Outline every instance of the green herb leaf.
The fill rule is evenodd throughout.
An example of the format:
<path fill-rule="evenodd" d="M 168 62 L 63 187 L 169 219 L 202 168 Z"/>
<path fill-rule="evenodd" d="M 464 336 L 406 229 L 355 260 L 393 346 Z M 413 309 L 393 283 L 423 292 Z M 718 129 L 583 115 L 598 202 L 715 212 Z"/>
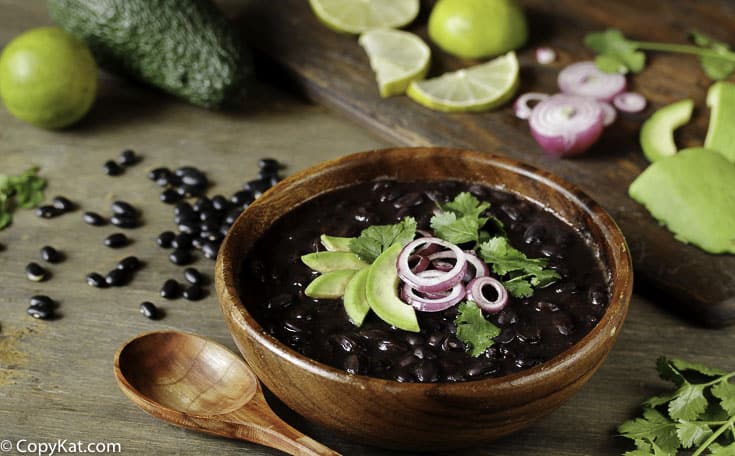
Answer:
<path fill-rule="evenodd" d="M 712 443 L 708 448 L 710 452 L 709 455 L 714 456 L 735 456 L 735 443 L 730 444 L 726 446 L 723 446 L 717 443 Z"/>
<path fill-rule="evenodd" d="M 686 373 L 686 371 L 691 371 L 704 376 L 713 378 L 720 377 L 727 374 L 727 372 L 721 369 L 708 367 L 698 363 L 694 363 L 679 359 L 671 359 L 667 361 L 681 373 Z"/>
<path fill-rule="evenodd" d="M 626 422 L 618 427 L 618 431 L 624 436 L 637 441 L 644 440 L 657 445 L 664 451 L 670 453 L 674 452 L 681 446 L 676 432 L 676 424 L 657 410 L 650 408 L 645 408 L 643 412 L 643 417 L 634 419 Z"/>
<path fill-rule="evenodd" d="M 456 244 L 471 242 L 479 243 L 490 235 L 482 229 L 491 220 L 496 232 L 504 233 L 504 228 L 502 222 L 496 218 L 488 215 L 482 216 L 491 205 L 486 202 L 482 203 L 469 192 L 461 192 L 452 201 L 440 206 L 441 212 L 432 217 L 430 224 L 436 235 L 443 239 Z"/>
<path fill-rule="evenodd" d="M 529 280 L 526 279 L 530 276 L 528 275 L 522 275 L 502 282 L 507 291 L 513 296 L 519 298 L 524 298 L 532 296 L 534 292 L 534 290 Z"/>
<path fill-rule="evenodd" d="M 507 279 L 503 280 L 503 284 L 513 297 L 530 297 L 533 293 L 533 288 L 545 286 L 561 278 L 558 272 L 552 269 L 545 269 L 548 263 L 545 258 L 530 259 L 522 252 L 512 247 L 507 238 L 496 236 L 480 245 L 480 255 L 485 262 L 491 265 L 493 272 L 501 276 L 510 275 Z"/>
<path fill-rule="evenodd" d="M 668 413 L 671 418 L 677 420 L 695 420 L 706 410 L 708 402 L 704 395 L 704 386 L 685 383 L 674 393 L 674 399 L 668 404 Z"/>
<path fill-rule="evenodd" d="M 735 385 L 723 379 L 712 387 L 711 391 L 714 396 L 720 400 L 720 405 L 729 415 L 735 415 Z"/>
<path fill-rule="evenodd" d="M 626 39 L 620 31 L 616 29 L 609 29 L 602 32 L 594 32 L 587 35 L 584 40 L 585 44 L 597 53 L 596 63 L 601 70 L 610 73 L 626 73 L 629 71 L 636 73 L 641 72 L 645 65 L 645 53 L 638 51 L 638 43 Z"/>
<path fill-rule="evenodd" d="M 455 323 L 457 328 L 456 332 L 457 338 L 463 342 L 469 349 L 472 356 L 478 356 L 494 344 L 493 338 L 497 337 L 501 332 L 499 328 L 485 318 L 479 307 L 473 301 L 466 301 L 459 304 Z"/>
<path fill-rule="evenodd" d="M 686 448 L 690 448 L 695 445 L 699 445 L 705 441 L 712 433 L 711 429 L 707 424 L 685 421 L 681 421 L 676 426 L 676 431 L 682 447 Z"/>
<path fill-rule="evenodd" d="M 371 264 L 383 251 L 395 243 L 406 245 L 414 238 L 416 229 L 416 222 L 414 218 L 410 217 L 406 217 L 401 222 L 391 225 L 374 225 L 367 228 L 362 231 L 359 237 L 351 240 L 349 244 L 351 251 L 357 255 L 364 261 Z"/>
<path fill-rule="evenodd" d="M 716 56 L 699 56 L 700 63 L 707 76 L 715 80 L 721 80 L 726 78 L 735 71 L 735 62 L 724 58 L 720 58 Z M 710 49 L 723 56 L 727 55 L 731 49 L 726 43 L 719 41 L 699 31 L 693 30 L 690 35 L 695 45 L 703 48 Z"/>
<path fill-rule="evenodd" d="M 12 224 L 12 217 L 11 212 L 13 207 L 28 208 L 36 207 L 44 198 L 43 190 L 46 184 L 45 180 L 37 175 L 38 168 L 31 168 L 17 176 L 12 176 L 0 175 L 0 230 Z"/>

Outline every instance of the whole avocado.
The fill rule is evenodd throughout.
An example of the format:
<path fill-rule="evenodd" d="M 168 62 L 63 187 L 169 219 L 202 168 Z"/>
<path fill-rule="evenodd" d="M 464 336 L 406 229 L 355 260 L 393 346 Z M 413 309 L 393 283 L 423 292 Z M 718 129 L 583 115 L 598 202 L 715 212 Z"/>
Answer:
<path fill-rule="evenodd" d="M 251 76 L 252 66 L 250 55 L 243 47 L 240 39 L 220 10 L 209 0 L 48 0 L 50 15 L 58 25 L 87 43 L 101 66 L 126 75 L 205 108 L 218 108 L 233 103 L 246 87 Z"/>

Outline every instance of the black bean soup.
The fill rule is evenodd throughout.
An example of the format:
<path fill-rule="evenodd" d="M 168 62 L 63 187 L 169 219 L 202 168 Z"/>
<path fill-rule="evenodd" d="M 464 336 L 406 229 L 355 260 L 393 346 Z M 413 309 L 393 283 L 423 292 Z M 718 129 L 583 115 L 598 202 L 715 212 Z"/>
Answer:
<path fill-rule="evenodd" d="M 241 295 L 246 296 L 254 318 L 273 336 L 303 355 L 351 373 L 406 382 L 454 382 L 501 376 L 537 365 L 556 356 L 588 333 L 605 311 L 609 300 L 609 279 L 602 269 L 596 250 L 585 241 L 585 237 L 553 214 L 536 204 L 504 191 L 455 181 L 408 183 L 383 180 L 370 183 L 362 183 L 317 196 L 282 216 L 258 242 L 244 261 L 240 281 Z M 511 298 L 508 306 L 500 312 L 485 317 L 502 329 L 493 346 L 478 357 L 472 357 L 455 335 L 456 306 L 441 312 L 417 312 L 421 333 L 413 333 L 393 328 L 370 312 L 360 328 L 349 321 L 341 300 L 312 299 L 304 295 L 304 289 L 317 275 L 300 261 L 301 255 L 324 249 L 318 240 L 323 233 L 335 236 L 356 236 L 369 225 L 396 223 L 409 214 L 416 219 L 419 229 L 427 229 L 436 204 L 449 201 L 462 191 L 469 191 L 481 200 L 492 203 L 488 212 L 501 220 L 512 245 L 532 258 L 545 257 L 562 278 L 549 286 L 537 289 L 531 298 Z"/>

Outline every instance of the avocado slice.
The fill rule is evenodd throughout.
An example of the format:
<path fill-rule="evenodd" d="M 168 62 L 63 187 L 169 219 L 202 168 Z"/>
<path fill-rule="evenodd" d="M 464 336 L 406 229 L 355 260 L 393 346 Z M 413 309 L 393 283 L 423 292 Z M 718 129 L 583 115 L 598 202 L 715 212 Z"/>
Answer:
<path fill-rule="evenodd" d="M 641 173 L 629 188 L 629 195 L 647 208 L 656 219 L 674 233 L 677 239 L 697 246 L 710 253 L 728 253 L 735 254 L 735 210 L 735 165 L 718 152 L 703 148 L 689 148 L 681 151 L 673 156 L 664 158 L 654 163 Z"/>
<path fill-rule="evenodd" d="M 117 73 L 121 73 L 205 108 L 215 108 L 230 104 L 237 105 L 239 97 L 252 79 L 253 67 L 250 54 L 244 48 L 236 30 L 211 0 L 48 0 L 48 6 L 51 17 L 60 26 L 86 43 L 100 65 Z"/>
<path fill-rule="evenodd" d="M 399 279 L 396 265 L 397 259 L 402 249 L 401 243 L 395 243 L 381 253 L 369 269 L 366 281 L 366 296 L 370 307 L 378 317 L 387 323 L 403 330 L 414 332 L 420 331 L 416 314 L 413 307 L 399 299 L 398 294 Z"/>
<path fill-rule="evenodd" d="M 345 292 L 345 288 L 357 271 L 355 270 L 339 270 L 325 273 L 315 278 L 306 288 L 304 292 L 306 296 L 318 299 L 336 299 L 342 297 Z"/>
<path fill-rule="evenodd" d="M 714 84 L 709 88 L 706 101 L 711 110 L 710 119 L 707 134 L 705 140 L 705 147 L 716 151 L 720 153 L 731 162 L 735 163 L 735 84 L 721 81 Z"/>
<path fill-rule="evenodd" d="M 356 272 L 346 286 L 343 298 L 345 310 L 349 318 L 355 326 L 361 326 L 370 309 L 366 294 L 366 289 L 367 277 L 370 268 L 365 268 Z"/>
<path fill-rule="evenodd" d="M 647 159 L 652 163 L 664 157 L 671 156 L 677 153 L 677 147 L 674 141 L 674 130 L 679 127 L 687 123 L 691 118 L 694 105 L 693 101 L 689 99 L 685 99 L 663 107 L 658 110 L 648 119 L 644 123 L 640 132 L 640 141 L 643 152 Z"/>
<path fill-rule="evenodd" d="M 350 252 L 326 251 L 328 252 L 317 252 L 304 255 L 301 258 L 302 262 L 309 267 L 314 270 L 322 273 L 340 270 L 359 270 L 369 266 L 356 255 Z"/>
<path fill-rule="evenodd" d="M 323 233 L 320 238 L 322 245 L 329 251 L 338 251 L 347 252 L 351 251 L 349 244 L 355 238 L 347 237 L 330 236 Z"/>

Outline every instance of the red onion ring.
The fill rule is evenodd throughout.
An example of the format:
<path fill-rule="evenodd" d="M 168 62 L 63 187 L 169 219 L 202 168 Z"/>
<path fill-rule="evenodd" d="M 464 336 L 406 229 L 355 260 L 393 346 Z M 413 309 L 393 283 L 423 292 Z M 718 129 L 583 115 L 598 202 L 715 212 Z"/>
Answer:
<path fill-rule="evenodd" d="M 517 118 L 522 119 L 528 119 L 531 115 L 533 108 L 530 107 L 528 103 L 532 101 L 542 101 L 548 98 L 547 94 L 536 92 L 528 92 L 518 97 L 513 106 L 514 112 Z"/>
<path fill-rule="evenodd" d="M 488 313 L 496 313 L 503 309 L 507 304 L 508 300 L 508 295 L 507 291 L 500 281 L 488 276 L 474 279 L 468 283 L 466 288 L 467 292 L 467 299 L 476 303 L 480 309 Z M 491 301 L 485 297 L 482 291 L 485 286 L 492 286 L 496 291 L 498 296 L 495 300 Z"/>
<path fill-rule="evenodd" d="M 618 73 L 606 73 L 600 70 L 593 61 L 585 61 L 572 64 L 565 68 L 559 73 L 557 82 L 562 92 L 575 95 L 588 96 L 603 101 L 610 101 L 617 95 L 626 89 L 626 77 Z"/>
<path fill-rule="evenodd" d="M 599 103 L 603 113 L 603 125 L 608 126 L 615 122 L 617 116 L 617 112 L 613 106 L 606 102 L 599 102 Z"/>
<path fill-rule="evenodd" d="M 475 252 L 470 250 L 471 251 L 465 251 L 466 257 L 467 262 L 474 267 L 475 273 L 473 278 L 476 278 L 484 276 L 488 276 L 490 273 L 490 269 L 488 265 L 482 260 L 477 256 Z"/>
<path fill-rule="evenodd" d="M 647 101 L 643 95 L 635 92 L 624 92 L 617 95 L 613 98 L 613 103 L 616 108 L 624 112 L 635 113 L 642 111 L 646 107 Z"/>
<path fill-rule="evenodd" d="M 437 294 L 428 294 L 424 296 L 417 294 L 417 290 L 411 287 L 409 283 L 405 283 L 402 289 L 401 297 L 404 301 L 413 306 L 416 310 L 427 312 L 436 312 L 444 310 L 455 305 L 464 299 L 466 295 L 465 287 L 460 283 L 455 284 L 447 293 Z M 419 275 L 429 278 L 433 275 L 427 273 L 439 271 L 425 271 Z"/>
<path fill-rule="evenodd" d="M 555 61 L 557 56 L 555 51 L 549 47 L 540 47 L 535 50 L 536 60 L 539 64 L 545 64 L 543 65 L 549 64 Z"/>
<path fill-rule="evenodd" d="M 594 144 L 599 138 L 603 130 L 603 113 L 599 103 L 589 97 L 561 94 L 556 94 L 541 102 L 535 107 L 529 120 L 532 135 L 543 149 L 553 156 L 565 156 L 581 154 Z"/>
<path fill-rule="evenodd" d="M 397 271 L 399 276 L 403 281 L 408 283 L 419 292 L 435 292 L 449 289 L 460 283 L 466 271 L 467 263 L 465 256 L 461 249 L 457 246 L 451 243 L 435 237 L 424 237 L 413 240 L 404 247 L 397 260 Z M 437 244 L 448 249 L 454 253 L 456 261 L 452 269 L 436 277 L 422 277 L 412 271 L 409 265 L 408 260 L 413 251 L 424 244 Z"/>
<path fill-rule="evenodd" d="M 422 255 L 414 254 L 409 257 L 409 267 L 412 261 L 416 262 L 412 268 L 411 266 L 411 270 L 417 273 L 421 272 L 427 269 L 430 264 L 429 258 Z"/>

